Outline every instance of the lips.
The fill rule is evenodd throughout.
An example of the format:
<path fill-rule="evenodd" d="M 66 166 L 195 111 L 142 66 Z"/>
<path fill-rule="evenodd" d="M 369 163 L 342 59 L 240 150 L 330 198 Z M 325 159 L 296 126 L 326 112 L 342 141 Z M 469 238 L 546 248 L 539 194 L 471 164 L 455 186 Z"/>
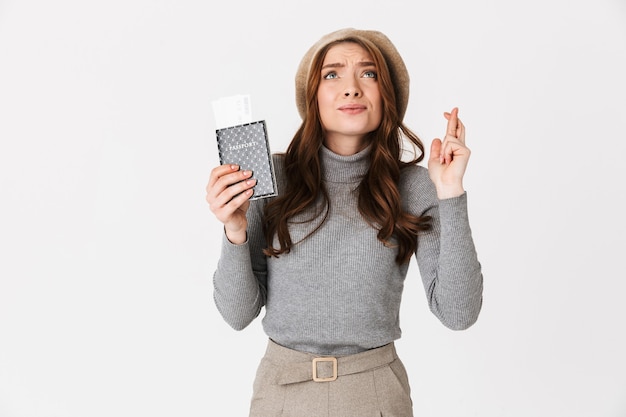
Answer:
<path fill-rule="evenodd" d="M 368 108 L 366 106 L 357 104 L 347 104 L 339 107 L 338 110 L 349 113 L 355 113 L 363 111 L 364 111 Z"/>

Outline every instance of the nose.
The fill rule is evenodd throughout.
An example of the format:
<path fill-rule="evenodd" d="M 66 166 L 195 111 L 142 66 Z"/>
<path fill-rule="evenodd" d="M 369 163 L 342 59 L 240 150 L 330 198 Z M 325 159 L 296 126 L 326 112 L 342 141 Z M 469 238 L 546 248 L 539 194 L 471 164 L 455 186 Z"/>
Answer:
<path fill-rule="evenodd" d="M 361 95 L 361 91 L 360 91 L 358 79 L 352 78 L 353 77 L 349 77 L 346 81 L 344 93 L 344 97 L 348 97 L 352 96 L 357 97 Z"/>
<path fill-rule="evenodd" d="M 363 95 L 359 84 L 359 80 L 357 76 L 349 76 L 344 79 L 343 89 L 344 87 L 343 94 L 346 98 L 352 96 L 357 97 Z"/>
<path fill-rule="evenodd" d="M 359 87 L 359 83 L 355 81 L 354 82 L 348 83 L 345 87 L 345 89 L 343 93 L 346 97 L 348 97 L 352 96 L 357 97 L 361 95 L 361 90 Z"/>

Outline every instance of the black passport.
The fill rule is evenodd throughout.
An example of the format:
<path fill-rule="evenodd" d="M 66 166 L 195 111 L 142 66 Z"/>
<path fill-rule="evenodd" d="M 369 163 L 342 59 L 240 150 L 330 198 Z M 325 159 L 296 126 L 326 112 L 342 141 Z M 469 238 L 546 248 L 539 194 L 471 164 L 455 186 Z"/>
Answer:
<path fill-rule="evenodd" d="M 215 130 L 216 131 L 219 158 L 221 164 L 238 164 L 242 170 L 252 170 L 252 178 L 256 179 L 257 183 L 253 189 L 251 200 L 274 196 L 278 194 L 274 169 L 269 144 L 266 125 L 265 121 L 258 121 Z"/>

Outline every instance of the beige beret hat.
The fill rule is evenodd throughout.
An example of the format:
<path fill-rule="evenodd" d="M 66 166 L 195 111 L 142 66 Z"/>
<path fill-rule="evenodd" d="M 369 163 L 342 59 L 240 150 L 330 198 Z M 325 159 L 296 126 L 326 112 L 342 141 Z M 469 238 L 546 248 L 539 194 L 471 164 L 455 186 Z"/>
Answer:
<path fill-rule="evenodd" d="M 359 30 L 351 28 L 344 28 L 328 34 L 324 36 L 309 49 L 301 61 L 298 68 L 295 79 L 296 99 L 296 104 L 300 115 L 304 120 L 306 113 L 306 87 L 312 61 L 325 46 L 333 42 L 344 40 L 349 38 L 364 39 L 369 41 L 378 47 L 387 63 L 394 86 L 396 97 L 398 114 L 401 121 L 403 119 L 408 103 L 410 82 L 409 75 L 403 60 L 395 47 L 386 35 L 378 31 L 368 30 Z"/>

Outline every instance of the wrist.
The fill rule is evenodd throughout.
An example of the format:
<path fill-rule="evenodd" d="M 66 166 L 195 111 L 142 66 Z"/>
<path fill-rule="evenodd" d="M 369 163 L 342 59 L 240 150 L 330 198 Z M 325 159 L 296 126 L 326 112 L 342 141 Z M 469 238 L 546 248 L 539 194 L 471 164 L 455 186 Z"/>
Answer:
<path fill-rule="evenodd" d="M 224 231 L 227 238 L 231 243 L 236 245 L 240 245 L 246 242 L 247 238 L 247 234 L 246 229 L 244 229 L 236 231 L 230 231 L 224 227 Z"/>
<path fill-rule="evenodd" d="M 437 193 L 437 197 L 441 200 L 445 199 L 458 197 L 464 194 L 465 191 L 462 185 L 458 184 L 453 186 L 437 186 L 436 189 Z"/>

